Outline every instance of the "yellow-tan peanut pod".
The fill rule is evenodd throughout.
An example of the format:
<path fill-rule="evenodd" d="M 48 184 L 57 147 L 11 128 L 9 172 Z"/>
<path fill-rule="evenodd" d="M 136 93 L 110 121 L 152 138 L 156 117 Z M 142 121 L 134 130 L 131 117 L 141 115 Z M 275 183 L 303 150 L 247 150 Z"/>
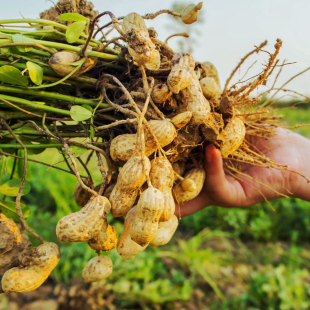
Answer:
<path fill-rule="evenodd" d="M 246 130 L 244 123 L 239 117 L 233 117 L 228 124 L 227 124 L 222 133 L 223 142 L 221 146 L 221 151 L 223 158 L 227 157 L 235 152 L 240 146 L 244 140 L 245 136 Z"/>
<path fill-rule="evenodd" d="M 201 168 L 196 168 L 192 169 L 186 173 L 184 179 L 189 179 L 193 180 L 196 186 L 196 190 L 194 191 L 185 191 L 180 183 L 176 184 L 173 189 L 174 193 L 177 203 L 181 204 L 185 202 L 193 199 L 198 196 L 203 187 L 203 186 L 205 179 L 205 170 Z"/>
<path fill-rule="evenodd" d="M 12 219 L 8 218 L 2 213 L 0 213 L 1 232 L 0 241 L 0 250 L 5 249 L 9 251 L 13 247 L 13 243 L 20 243 L 21 241 L 21 237 L 22 237 L 19 229 L 17 225 Z M 8 245 L 9 249 L 6 249 Z M 6 228 L 2 228 L 2 226 L 4 227 Z"/>
<path fill-rule="evenodd" d="M 63 50 L 52 55 L 49 60 L 49 64 L 52 69 L 59 75 L 61 76 L 65 76 L 72 72 L 76 67 L 77 66 L 72 65 L 68 65 L 77 62 L 80 60 L 80 55 L 76 52 L 71 51 Z M 76 77 L 87 71 L 91 69 L 96 65 L 97 61 L 98 58 L 92 57 L 88 57 L 85 62 L 71 77 Z"/>
<path fill-rule="evenodd" d="M 137 212 L 136 216 L 133 221 L 130 230 L 130 235 L 133 241 L 144 247 L 146 245 L 154 238 L 156 234 L 158 229 L 158 225 L 162 212 L 164 208 L 164 201 L 163 194 L 157 189 L 153 187 L 150 187 L 141 194 L 137 206 Z"/>
<path fill-rule="evenodd" d="M 173 169 L 178 175 L 182 177 L 184 175 L 185 169 L 185 162 L 181 161 L 176 161 L 178 162 L 173 163 Z M 180 180 L 179 179 L 176 174 L 174 177 L 174 181 Z"/>
<path fill-rule="evenodd" d="M 162 192 L 164 200 L 164 206 L 163 211 L 160 217 L 160 222 L 164 222 L 170 220 L 173 215 L 174 215 L 175 211 L 175 204 L 174 199 L 172 193 L 172 189 L 170 189 Z"/>
<path fill-rule="evenodd" d="M 200 85 L 204 96 L 208 99 L 216 99 L 220 98 L 222 92 L 220 87 L 218 83 L 216 82 L 214 78 L 210 77 L 206 77 L 200 80 Z"/>
<path fill-rule="evenodd" d="M 158 157 L 153 159 L 151 163 L 150 180 L 152 184 L 155 188 L 159 189 L 163 195 L 164 202 L 164 206 L 163 211 L 160 217 L 160 221 L 166 221 L 170 219 L 174 215 L 175 209 L 175 205 L 174 200 L 172 194 L 172 188 L 174 180 L 174 174 L 172 166 L 170 162 L 166 158 L 162 157 Z"/>
<path fill-rule="evenodd" d="M 58 239 L 63 242 L 69 241 L 70 242 L 76 242 L 87 241 L 97 236 L 104 224 L 104 221 L 111 209 L 111 205 L 109 201 L 106 197 L 101 196 L 97 196 L 89 201 L 84 208 L 77 212 L 69 214 L 58 221 L 56 228 L 56 234 Z"/>
<path fill-rule="evenodd" d="M 200 64 L 201 66 L 201 77 L 200 79 L 207 77 L 213 78 L 219 86 L 220 88 L 220 84 L 217 68 L 210 62 L 207 61 Z"/>
<path fill-rule="evenodd" d="M 174 214 L 169 221 L 161 222 L 160 221 L 157 233 L 153 240 L 149 243 L 153 246 L 159 246 L 166 245 L 171 239 L 175 232 L 177 228 L 179 223 L 178 219 Z"/>
<path fill-rule="evenodd" d="M 137 206 L 135 206 L 127 213 L 125 218 L 123 231 L 120 236 L 117 245 L 117 252 L 121 255 L 123 259 L 127 260 L 131 260 L 132 259 L 146 248 L 148 244 L 142 247 L 131 239 L 130 232 L 131 225 L 137 213 Z"/>
<path fill-rule="evenodd" d="M 151 161 L 150 180 L 153 186 L 158 189 L 162 192 L 171 189 L 173 185 L 174 179 L 174 175 L 173 168 L 170 162 L 164 157 L 159 157 L 155 158 Z"/>
<path fill-rule="evenodd" d="M 110 150 L 110 155 L 114 161 L 127 161 L 135 152 L 136 148 L 137 138 L 136 134 L 124 134 L 116 137 L 111 141 Z M 170 121 L 166 120 L 152 120 L 148 122 L 151 129 L 158 141 L 161 147 L 163 147 L 171 143 L 177 135 L 176 130 L 174 126 Z M 149 156 L 156 151 L 158 147 L 155 140 L 150 132 L 145 130 L 145 155 Z"/>
<path fill-rule="evenodd" d="M 210 110 L 211 110 L 210 105 L 207 99 L 203 95 L 199 81 L 195 73 L 192 73 L 192 82 L 188 87 L 181 91 L 182 97 L 182 101 L 187 107 L 187 111 L 192 112 L 192 121 L 193 125 L 199 125 L 209 118 Z"/>
<path fill-rule="evenodd" d="M 185 8 L 181 14 L 181 18 L 184 24 L 191 24 L 198 20 L 199 14 L 199 9 L 200 11 L 203 5 L 203 2 L 199 2 L 197 5 L 193 4 L 189 5 Z"/>
<path fill-rule="evenodd" d="M 117 182 L 110 195 L 109 199 L 112 207 L 111 210 L 113 217 L 117 217 L 124 216 L 131 208 L 134 204 L 140 189 L 149 174 L 151 166 L 149 159 L 145 156 L 132 156 L 126 163 L 123 167 L 118 177 Z"/>
<path fill-rule="evenodd" d="M 171 95 L 171 93 L 167 85 L 168 84 L 157 84 L 153 89 L 151 95 L 151 96 L 155 103 L 162 103 L 166 101 Z"/>
<path fill-rule="evenodd" d="M 180 129 L 186 126 L 190 121 L 192 117 L 192 112 L 190 111 L 186 111 L 179 114 L 178 114 L 171 119 L 171 121 L 177 129 Z"/>
<path fill-rule="evenodd" d="M 91 259 L 84 268 L 82 272 L 82 278 L 85 283 L 97 282 L 106 278 L 110 276 L 113 270 L 113 265 L 112 260 L 108 257 L 101 254 Z"/>
<path fill-rule="evenodd" d="M 97 251 L 105 251 L 107 252 L 111 250 L 116 247 L 118 236 L 114 227 L 110 225 L 106 222 L 105 226 L 99 233 L 96 237 L 88 241 L 88 245 L 93 249 Z"/>
<path fill-rule="evenodd" d="M 140 65 L 144 65 L 147 69 L 152 70 L 158 70 L 160 66 L 160 55 L 155 45 L 149 37 L 149 33 L 143 18 L 139 14 L 135 13 L 130 13 L 124 17 L 122 24 L 122 29 L 126 36 L 126 40 L 128 44 L 128 50 L 133 59 Z"/>
<path fill-rule="evenodd" d="M 47 242 L 39 246 L 30 250 L 33 256 L 28 256 L 30 260 L 23 260 L 24 264 L 20 264 L 20 267 L 15 267 L 6 271 L 2 278 L 1 283 L 2 288 L 4 292 L 18 292 L 23 293 L 32 291 L 39 287 L 48 277 L 52 271 L 58 263 L 60 258 L 60 252 L 59 248 L 55 243 Z"/>
<path fill-rule="evenodd" d="M 196 190 L 197 187 L 196 186 L 195 182 L 191 179 L 185 178 L 181 183 L 181 185 L 184 191 L 188 191 L 192 192 Z"/>
<path fill-rule="evenodd" d="M 171 63 L 171 71 L 167 79 L 167 83 L 169 88 L 173 93 L 178 94 L 182 90 L 189 86 L 192 80 L 192 76 L 195 66 L 194 60 L 190 54 L 186 53 L 178 53 L 173 56 Z"/>

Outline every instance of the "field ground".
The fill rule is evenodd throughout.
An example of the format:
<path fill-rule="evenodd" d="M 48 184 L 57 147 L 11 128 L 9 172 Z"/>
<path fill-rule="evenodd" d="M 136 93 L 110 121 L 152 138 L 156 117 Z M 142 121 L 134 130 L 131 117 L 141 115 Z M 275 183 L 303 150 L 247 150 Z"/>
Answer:
<path fill-rule="evenodd" d="M 245 209 L 224 209 L 216 207 L 210 207 L 181 220 L 178 231 L 170 244 L 159 248 L 150 247 L 131 261 L 123 261 L 114 250 L 107 254 L 111 257 L 114 263 L 114 271 L 111 277 L 100 283 L 92 286 L 83 284 L 80 277 L 83 267 L 95 253 L 88 248 L 86 244 L 61 244 L 62 257 L 50 280 L 37 291 L 21 295 L 12 293 L 6 296 L 0 296 L 0 310 L 31 310 L 136 309 L 239 310 L 293 310 L 310 309 L 310 203 L 296 199 L 283 199 L 272 202 L 275 213 L 264 203 Z M 23 199 L 31 208 L 30 225 L 48 240 L 56 242 L 55 225 L 61 216 L 79 209 L 73 200 L 72 194 L 76 179 L 55 170 L 32 164 L 32 192 Z M 288 126 L 310 123 L 310 110 L 305 109 L 295 110 L 284 110 L 278 112 L 285 115 Z M 60 154 L 43 152 L 40 156 L 54 163 L 61 160 Z M 310 127 L 301 127 L 295 130 L 310 138 Z M 117 231 L 121 231 L 122 221 L 110 219 Z"/>

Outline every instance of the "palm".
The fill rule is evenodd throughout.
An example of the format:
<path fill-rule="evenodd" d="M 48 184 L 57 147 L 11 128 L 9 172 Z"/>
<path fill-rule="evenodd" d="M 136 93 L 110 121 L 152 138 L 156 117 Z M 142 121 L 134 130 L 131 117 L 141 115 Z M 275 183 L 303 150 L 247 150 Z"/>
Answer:
<path fill-rule="evenodd" d="M 236 178 L 224 172 L 223 167 L 222 158 L 219 151 L 212 146 L 206 148 L 206 168 L 207 178 L 203 189 L 200 195 L 195 199 L 184 204 L 181 208 L 181 215 L 187 215 L 193 213 L 206 206 L 207 204 L 225 207 L 243 207 L 251 205 L 266 199 L 270 200 L 284 195 L 291 196 L 293 189 L 291 185 L 298 176 L 290 171 L 274 169 L 268 169 L 250 165 L 245 165 L 241 168 L 244 175 L 237 175 Z M 298 135 L 283 129 L 278 129 L 276 136 L 269 140 L 258 138 L 254 138 L 250 141 L 262 154 L 280 164 L 287 165 L 289 170 L 294 170 L 299 171 L 300 165 L 299 150 L 303 144 Z"/>

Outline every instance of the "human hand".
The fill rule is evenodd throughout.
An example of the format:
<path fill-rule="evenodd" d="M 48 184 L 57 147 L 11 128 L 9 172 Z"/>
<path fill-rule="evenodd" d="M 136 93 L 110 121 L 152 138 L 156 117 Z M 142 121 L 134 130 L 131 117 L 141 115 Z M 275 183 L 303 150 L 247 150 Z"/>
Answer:
<path fill-rule="evenodd" d="M 289 170 L 268 169 L 250 165 L 244 165 L 242 172 L 250 176 L 252 180 L 242 175 L 237 175 L 238 179 L 224 172 L 222 157 L 220 151 L 213 146 L 207 146 L 205 150 L 205 162 L 206 178 L 204 186 L 201 192 L 196 198 L 181 205 L 180 210 L 181 216 L 185 216 L 194 213 L 207 206 L 214 205 L 224 207 L 246 207 L 265 200 L 270 200 L 281 197 L 281 194 L 297 197 L 310 201 L 310 184 L 300 174 L 310 178 L 310 140 L 290 131 L 279 128 L 276 136 L 269 140 L 256 137 L 251 143 L 266 156 L 283 165 L 287 165 Z M 253 179 L 259 180 L 260 183 L 255 182 Z M 293 170 L 301 174 L 292 172 Z"/>

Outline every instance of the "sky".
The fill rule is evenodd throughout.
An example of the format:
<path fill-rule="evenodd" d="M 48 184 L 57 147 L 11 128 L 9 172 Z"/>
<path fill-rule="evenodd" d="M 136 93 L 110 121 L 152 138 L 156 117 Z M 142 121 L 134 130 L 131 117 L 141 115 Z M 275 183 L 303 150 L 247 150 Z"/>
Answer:
<path fill-rule="evenodd" d="M 268 40 L 267 51 L 273 52 L 277 37 L 283 40 L 283 46 L 279 55 L 281 62 L 285 59 L 287 63 L 294 63 L 284 67 L 276 85 L 278 87 L 296 74 L 310 66 L 310 27 L 309 22 L 310 0 L 205 0 L 201 13 L 203 23 L 190 26 L 199 31 L 199 35 L 195 36 L 195 43 L 193 43 L 193 56 L 196 61 L 211 61 L 217 67 L 222 85 L 223 85 L 233 69 L 243 56 L 263 41 Z M 98 0 L 92 0 L 98 12 L 111 11 L 117 16 L 125 15 L 130 12 L 136 12 L 140 14 L 155 12 L 162 9 L 169 9 L 175 1 L 171 0 L 156 0 L 152 1 L 142 0 L 116 0 L 112 1 Z M 26 18 L 37 18 L 40 12 L 48 8 L 52 5 L 51 1 L 39 0 L 10 0 L 8 5 L 0 7 L 0 19 L 20 18 L 21 14 Z M 178 24 L 170 17 L 161 14 L 155 21 L 147 21 L 147 26 L 156 28 L 159 39 L 163 40 L 172 33 L 184 31 L 181 25 L 178 30 Z M 252 64 L 257 61 L 249 71 L 247 77 L 253 76 L 259 73 L 268 59 L 268 53 L 263 52 L 261 56 L 254 55 L 244 65 L 241 70 L 236 76 L 234 82 L 238 81 Z M 286 87 L 310 97 L 310 70 L 290 83 Z M 169 43 L 174 50 L 178 51 L 177 39 L 173 38 Z M 271 77 L 266 87 L 261 87 L 259 91 L 267 90 L 274 83 Z M 104 17 L 102 23 L 108 22 L 108 17 Z M 177 1 L 181 3 L 192 3 L 188 1 Z"/>

